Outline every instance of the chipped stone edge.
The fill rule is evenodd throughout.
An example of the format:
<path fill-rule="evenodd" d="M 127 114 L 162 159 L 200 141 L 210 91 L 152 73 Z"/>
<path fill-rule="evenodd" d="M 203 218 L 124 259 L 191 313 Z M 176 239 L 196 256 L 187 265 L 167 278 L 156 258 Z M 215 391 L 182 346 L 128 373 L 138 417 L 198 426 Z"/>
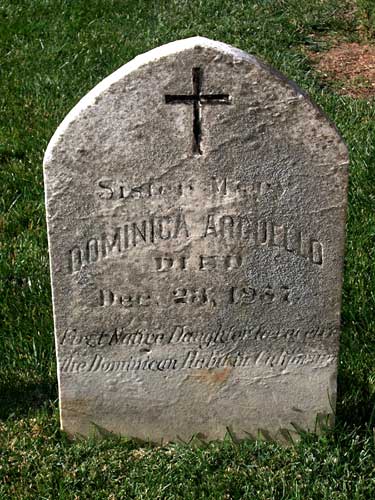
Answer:
<path fill-rule="evenodd" d="M 242 50 L 222 42 L 216 41 L 199 36 L 189 38 L 175 41 L 161 46 L 139 55 L 105 78 L 83 97 L 72 109 L 57 128 L 48 145 L 44 156 L 43 165 L 45 166 L 49 163 L 53 156 L 53 150 L 68 127 L 73 122 L 78 118 L 82 111 L 95 104 L 95 100 L 112 85 L 139 68 L 149 63 L 183 51 L 200 47 L 212 49 L 231 56 L 235 59 L 247 61 L 271 73 L 278 79 L 293 88 L 300 99 L 305 98 L 315 110 L 326 119 L 340 139 L 342 139 L 337 128 L 319 107 L 311 100 L 307 94 L 292 81 L 287 79 L 284 75 L 272 67 L 253 56 Z"/>

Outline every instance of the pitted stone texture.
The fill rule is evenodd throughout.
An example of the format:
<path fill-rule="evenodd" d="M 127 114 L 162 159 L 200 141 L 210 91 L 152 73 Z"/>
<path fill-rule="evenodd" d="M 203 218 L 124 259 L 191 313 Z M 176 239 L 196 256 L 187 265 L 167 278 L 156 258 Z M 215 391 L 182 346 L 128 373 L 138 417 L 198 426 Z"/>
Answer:
<path fill-rule="evenodd" d="M 88 435 L 94 428 L 153 441 L 189 439 L 195 434 L 204 439 L 223 438 L 228 429 L 239 438 L 257 434 L 261 429 L 278 438 L 296 426 L 314 431 L 317 419 L 332 415 L 335 405 L 348 162 L 347 150 L 334 127 L 296 86 L 252 56 L 224 44 L 201 38 L 191 38 L 160 47 L 134 59 L 95 87 L 66 117 L 49 144 L 44 165 L 62 427 L 70 434 Z"/>

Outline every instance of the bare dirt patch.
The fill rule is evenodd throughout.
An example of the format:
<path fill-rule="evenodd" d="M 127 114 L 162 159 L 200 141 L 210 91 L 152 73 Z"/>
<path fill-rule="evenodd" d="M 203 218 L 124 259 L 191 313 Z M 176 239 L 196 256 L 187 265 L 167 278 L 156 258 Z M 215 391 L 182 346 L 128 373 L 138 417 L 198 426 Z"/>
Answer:
<path fill-rule="evenodd" d="M 363 45 L 356 43 L 347 43 L 345 42 L 335 46 L 326 52 L 310 53 L 310 57 L 315 64 L 317 69 L 321 74 L 324 79 L 338 87 L 339 93 L 359 98 L 369 98 L 375 96 L 375 46 L 369 45 Z"/>

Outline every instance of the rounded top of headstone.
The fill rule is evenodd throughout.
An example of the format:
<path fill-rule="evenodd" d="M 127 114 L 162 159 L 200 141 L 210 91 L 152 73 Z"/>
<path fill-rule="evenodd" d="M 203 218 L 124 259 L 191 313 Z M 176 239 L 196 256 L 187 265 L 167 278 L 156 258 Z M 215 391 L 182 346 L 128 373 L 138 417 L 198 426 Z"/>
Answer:
<path fill-rule="evenodd" d="M 268 77 L 279 81 L 281 85 L 289 87 L 297 99 L 303 99 L 314 111 L 317 118 L 325 122 L 333 131 L 341 145 L 345 148 L 338 131 L 335 126 L 318 106 L 309 99 L 305 92 L 279 72 L 256 57 L 228 44 L 200 36 L 196 36 L 171 42 L 139 55 L 129 62 L 125 64 L 100 82 L 77 103 L 67 115 L 55 132 L 49 143 L 44 156 L 44 165 L 48 165 L 52 157 L 53 151 L 72 122 L 76 121 L 84 111 L 97 103 L 101 96 L 117 83 L 143 67 L 157 63 L 172 57 L 176 57 L 182 61 L 182 53 L 192 51 L 198 53 L 206 51 L 216 55 L 212 56 L 211 61 L 219 61 L 221 56 L 229 58 L 232 62 L 233 67 L 248 63 L 252 66 L 256 66 L 260 72 L 264 72 Z"/>

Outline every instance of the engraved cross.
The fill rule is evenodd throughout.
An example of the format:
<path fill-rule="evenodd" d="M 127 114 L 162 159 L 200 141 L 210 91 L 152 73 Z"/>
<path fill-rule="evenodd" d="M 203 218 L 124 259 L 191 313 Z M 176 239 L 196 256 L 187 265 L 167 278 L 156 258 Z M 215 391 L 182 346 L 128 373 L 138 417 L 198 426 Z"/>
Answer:
<path fill-rule="evenodd" d="M 203 75 L 203 71 L 198 67 L 192 68 L 192 77 L 193 95 L 165 95 L 165 104 L 193 104 L 193 152 L 198 155 L 202 155 L 201 143 L 202 125 L 202 106 L 208 104 L 214 105 L 221 104 L 231 104 L 231 97 L 227 94 L 204 94 L 201 92 Z"/>

